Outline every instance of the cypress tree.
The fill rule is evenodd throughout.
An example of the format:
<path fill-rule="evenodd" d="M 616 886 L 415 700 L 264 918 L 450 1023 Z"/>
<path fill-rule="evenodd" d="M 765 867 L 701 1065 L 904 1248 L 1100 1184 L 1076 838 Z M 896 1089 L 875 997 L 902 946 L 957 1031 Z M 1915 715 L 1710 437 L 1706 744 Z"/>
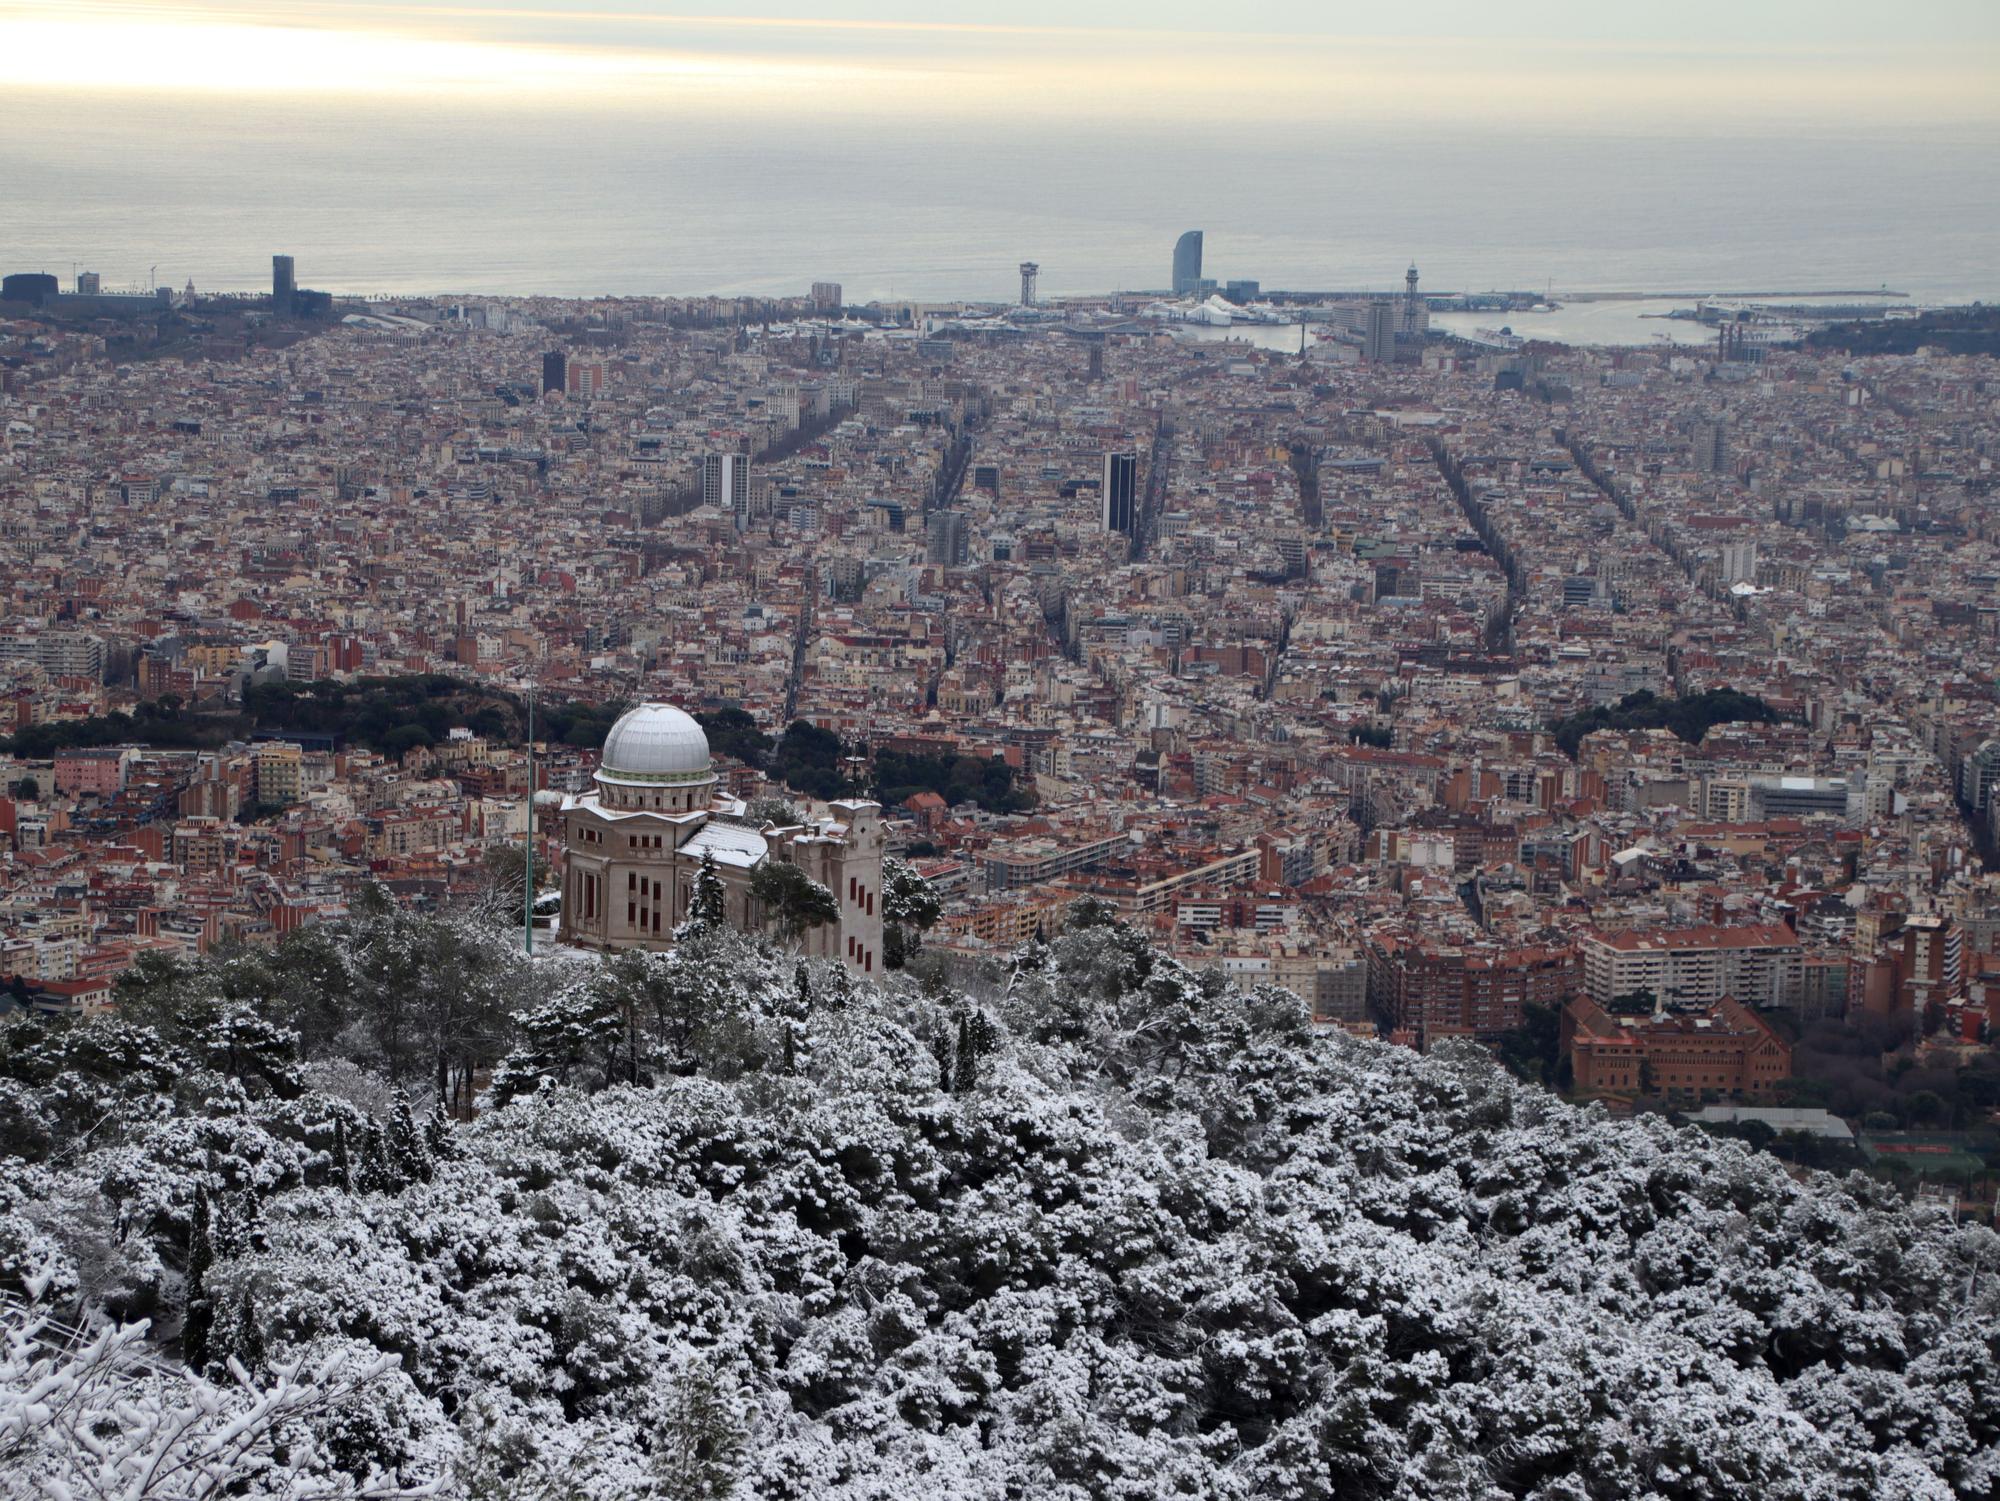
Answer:
<path fill-rule="evenodd" d="M 336 1115 L 334 1121 L 333 1172 L 336 1183 L 345 1191 L 352 1191 L 354 1184 L 352 1167 L 349 1154 L 344 1117 Z"/>
<path fill-rule="evenodd" d="M 963 1093 L 971 1091 L 976 1085 L 978 1072 L 977 1044 L 968 1013 L 961 1013 L 959 1018 L 955 1075 L 956 1092 Z"/>
<path fill-rule="evenodd" d="M 206 1184 L 196 1188 L 187 1267 L 182 1335 L 183 1360 L 190 1369 L 200 1373 L 207 1366 L 209 1357 L 209 1338 L 213 1322 L 213 1307 L 205 1284 L 213 1259 L 209 1200 Z"/>
<path fill-rule="evenodd" d="M 371 1116 L 363 1130 L 357 1186 L 364 1192 L 392 1192 L 401 1185 L 395 1180 L 385 1146 L 384 1134 L 380 1125 Z"/>
<path fill-rule="evenodd" d="M 441 1096 L 435 1103 L 426 1123 L 424 1140 L 434 1162 L 447 1160 L 455 1155 L 455 1144 L 452 1138 L 450 1117 Z"/>
<path fill-rule="evenodd" d="M 254 1374 L 260 1372 L 266 1364 L 267 1353 L 259 1324 L 252 1286 L 247 1283 L 243 1287 L 237 1310 L 237 1334 L 235 1354 L 244 1367 Z"/>
<path fill-rule="evenodd" d="M 840 1010 L 848 1006 L 854 995 L 854 982 L 850 971 L 842 963 L 831 966 L 827 979 L 825 1001 L 829 1009 Z"/>
<path fill-rule="evenodd" d="M 407 1097 L 399 1091 L 395 1099 L 387 1134 L 387 1149 L 391 1171 L 396 1187 L 416 1181 L 429 1181 L 433 1175 L 428 1149 L 416 1125 Z"/>
<path fill-rule="evenodd" d="M 939 1089 L 947 1093 L 953 1092 L 953 1048 L 951 1039 L 941 1030 L 931 1039 L 931 1048 L 939 1068 Z"/>

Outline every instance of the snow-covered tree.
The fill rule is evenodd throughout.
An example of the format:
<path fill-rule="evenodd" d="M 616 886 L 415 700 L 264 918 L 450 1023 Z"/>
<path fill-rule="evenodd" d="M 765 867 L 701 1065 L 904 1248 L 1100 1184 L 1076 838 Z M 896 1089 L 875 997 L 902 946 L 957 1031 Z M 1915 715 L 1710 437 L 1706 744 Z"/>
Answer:
<path fill-rule="evenodd" d="M 942 915 L 942 902 L 933 888 L 907 861 L 887 856 L 883 863 L 882 913 L 884 924 L 884 954 L 887 965 L 892 968 L 901 968 L 921 945 L 923 933 L 936 923 Z"/>
<path fill-rule="evenodd" d="M 760 904 L 780 935 L 788 942 L 795 942 L 810 927 L 816 927 L 840 920 L 838 902 L 830 890 L 807 874 L 803 869 L 786 861 L 767 859 L 758 865 L 752 875 L 750 890 L 752 897 Z"/>
<path fill-rule="evenodd" d="M 725 896 L 723 884 L 717 872 L 712 850 L 705 849 L 697 873 L 688 915 L 688 923 L 694 928 L 704 930 L 720 927 L 725 921 Z"/>
<path fill-rule="evenodd" d="M 160 1410 L 239 1414 L 338 1355 L 351 1373 L 399 1362 L 274 1418 L 265 1470 L 228 1469 L 232 1495 L 439 1482 L 447 1496 L 647 1501 L 673 1496 L 1154 1501 L 1163 1496 L 1571 1501 L 1988 1497 L 2000 1489 L 2000 1239 L 1910 1208 L 1869 1177 L 1793 1179 L 1772 1156 L 1650 1119 L 1615 1121 L 1510 1079 L 1471 1045 L 1415 1052 L 1316 1033 L 1298 997 L 1190 972 L 1101 909 L 1085 908 L 974 996 L 942 969 L 874 984 L 727 929 L 686 933 L 669 953 L 492 965 L 506 1062 L 475 1120 L 451 1124 L 424 1092 L 431 1046 L 363 1044 L 332 1069 L 310 1007 L 233 991 L 252 972 L 229 957 L 177 969 L 159 1027 L 233 1006 L 300 1038 L 296 1093 L 272 1083 L 261 1048 L 222 1049 L 130 1021 L 0 1026 L 0 1288 L 99 1329 L 152 1309 L 158 1334 L 130 1335 L 131 1376 Z M 101 1463 L 98 1428 L 20 1422 L 0 1466 L 0 1496 L 40 1495 Z M 413 921 L 330 980 L 391 1021 L 385 987 L 436 973 Z M 213 1387 L 178 1364 L 200 1302 Z"/>
<path fill-rule="evenodd" d="M 221 1385 L 173 1368 L 145 1345 L 146 1325 L 110 1326 L 91 1336 L 65 1328 L 18 1302 L 0 1305 L 0 1494 L 64 1501 L 216 1501 L 242 1495 L 298 1501 L 385 1501 L 437 1494 L 439 1476 L 368 1471 L 358 1475 L 333 1469 L 315 1434 L 315 1424 L 383 1379 L 398 1363 L 389 1353 L 358 1360 L 342 1353 L 315 1363 L 295 1358 L 260 1381 L 235 1362 Z"/>

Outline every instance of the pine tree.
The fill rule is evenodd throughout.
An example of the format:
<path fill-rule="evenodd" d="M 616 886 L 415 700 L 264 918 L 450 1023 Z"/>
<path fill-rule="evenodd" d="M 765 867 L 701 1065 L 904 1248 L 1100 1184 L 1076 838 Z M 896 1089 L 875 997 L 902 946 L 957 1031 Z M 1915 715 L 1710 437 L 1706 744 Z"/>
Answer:
<path fill-rule="evenodd" d="M 435 1172 L 426 1143 L 417 1128 L 407 1097 L 398 1090 L 394 1103 L 387 1135 L 387 1150 L 390 1168 L 396 1186 L 418 1181 L 430 1181 Z"/>
<path fill-rule="evenodd" d="M 812 878 L 800 867 L 783 861 L 767 859 L 755 868 L 750 885 L 751 895 L 786 943 L 794 943 L 810 928 L 838 922 L 840 917 L 839 903 L 830 890 Z"/>
<path fill-rule="evenodd" d="M 624 955 L 604 966 L 564 981 L 544 1002 L 516 1016 L 521 1043 L 503 1060 L 493 1079 L 494 1095 L 502 1103 L 536 1089 L 545 1078 L 595 1091 L 636 1075 L 638 998 L 629 973 L 635 964 L 643 971 L 644 956 Z M 690 1017 L 686 1030 L 691 1034 L 696 1024 Z"/>
<path fill-rule="evenodd" d="M 784 1023 L 783 1040 L 783 1072 L 788 1076 L 794 1076 L 797 1072 L 796 1043 L 796 1031 L 788 1020 Z"/>
<path fill-rule="evenodd" d="M 349 1152 L 344 1117 L 336 1115 L 334 1119 L 333 1168 L 334 1180 L 344 1191 L 352 1191 L 355 1186 Z"/>
<path fill-rule="evenodd" d="M 690 1359 L 673 1382 L 653 1452 L 657 1491 L 664 1501 L 724 1501 L 735 1493 L 750 1417 L 744 1393 L 728 1391 L 705 1360 Z"/>
<path fill-rule="evenodd" d="M 799 1011 L 802 1016 L 810 1016 L 814 999 L 809 969 L 804 961 L 800 960 L 795 966 L 795 982 Z"/>
<path fill-rule="evenodd" d="M 444 1102 L 441 1096 L 435 1103 L 426 1123 L 424 1135 L 425 1143 L 434 1162 L 449 1160 L 456 1155 L 457 1148 L 452 1136 L 451 1121 Z"/>
<path fill-rule="evenodd" d="M 891 857 L 883 862 L 882 912 L 884 924 L 884 957 L 887 968 L 901 968 L 921 947 L 923 933 L 936 923 L 942 915 L 942 902 L 932 887 L 905 861 Z"/>
<path fill-rule="evenodd" d="M 697 931 L 709 931 L 722 927 L 726 921 L 724 888 L 717 872 L 712 850 L 704 850 L 700 867 L 697 874 L 689 912 L 689 923 Z"/>
<path fill-rule="evenodd" d="M 213 1246 L 211 1236 L 211 1208 L 206 1184 L 196 1187 L 187 1266 L 182 1335 L 183 1361 L 190 1369 L 199 1372 L 208 1365 L 210 1334 L 213 1324 L 213 1309 L 206 1285 L 206 1279 L 213 1262 Z"/>

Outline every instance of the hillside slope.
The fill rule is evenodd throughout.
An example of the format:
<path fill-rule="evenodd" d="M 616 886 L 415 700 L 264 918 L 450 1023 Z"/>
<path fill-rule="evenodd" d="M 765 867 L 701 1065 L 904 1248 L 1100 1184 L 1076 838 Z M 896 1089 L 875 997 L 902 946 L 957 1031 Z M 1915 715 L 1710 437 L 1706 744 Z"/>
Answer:
<path fill-rule="evenodd" d="M 1478 1052 L 1414 1053 L 1313 1033 L 1296 999 L 1274 989 L 1239 995 L 1089 916 L 965 995 L 935 980 L 866 988 L 722 933 L 691 935 L 677 956 L 629 965 L 618 989 L 593 962 L 510 970 L 525 1013 L 502 1071 L 512 1101 L 458 1127 L 397 1102 L 351 1035 L 300 1051 L 299 997 L 222 997 L 221 968 L 180 976 L 148 1025 L 12 1026 L 0 1048 L 0 1277 L 15 1296 L 68 1317 L 153 1318 L 160 1361 L 192 1351 L 217 1382 L 232 1357 L 260 1384 L 335 1355 L 370 1375 L 294 1419 L 289 1474 L 477 1497 L 1243 1497 L 1822 1498 L 1990 1496 L 2000 1478 L 2000 1242 L 1917 1214 L 1865 1179 L 1794 1184 L 1770 1157 L 1651 1121 L 1613 1122 L 1511 1081 Z M 29 1495 L 78 1459 L 58 1438 L 5 1447 L 7 1493 Z"/>

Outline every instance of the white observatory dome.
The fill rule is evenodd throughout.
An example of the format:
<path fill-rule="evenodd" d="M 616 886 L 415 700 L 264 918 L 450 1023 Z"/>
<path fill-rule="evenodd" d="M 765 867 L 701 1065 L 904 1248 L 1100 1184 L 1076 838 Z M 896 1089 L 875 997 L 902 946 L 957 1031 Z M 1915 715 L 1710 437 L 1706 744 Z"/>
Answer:
<path fill-rule="evenodd" d="M 686 782 L 711 776 L 710 752 L 704 731 L 692 717 L 670 704 L 650 702 L 634 707 L 615 722 L 608 734 L 601 753 L 599 780 L 632 784 Z"/>

